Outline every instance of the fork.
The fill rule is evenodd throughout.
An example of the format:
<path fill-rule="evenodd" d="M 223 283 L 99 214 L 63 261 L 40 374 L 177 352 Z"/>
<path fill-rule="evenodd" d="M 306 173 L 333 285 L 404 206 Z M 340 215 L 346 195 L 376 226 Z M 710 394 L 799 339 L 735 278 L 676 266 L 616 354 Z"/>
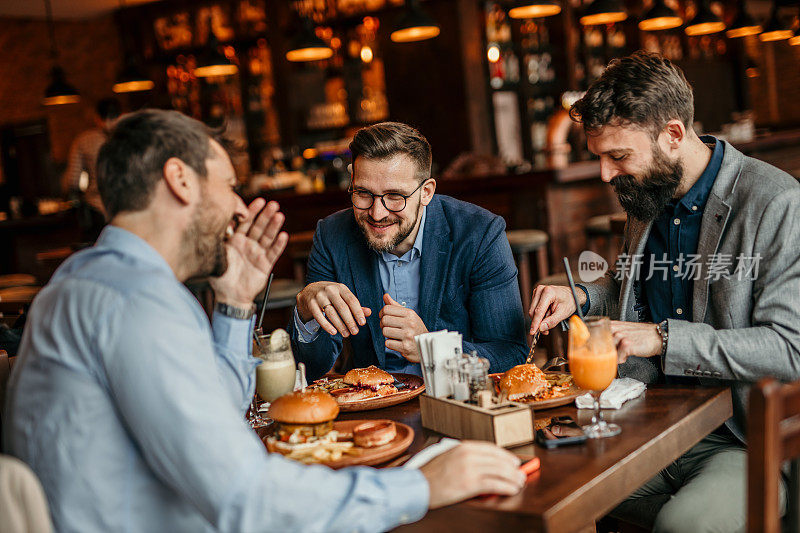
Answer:
<path fill-rule="evenodd" d="M 530 349 L 526 360 L 526 364 L 532 364 L 533 362 L 535 348 L 538 341 L 540 335 L 540 331 L 537 331 L 532 337 Z"/>

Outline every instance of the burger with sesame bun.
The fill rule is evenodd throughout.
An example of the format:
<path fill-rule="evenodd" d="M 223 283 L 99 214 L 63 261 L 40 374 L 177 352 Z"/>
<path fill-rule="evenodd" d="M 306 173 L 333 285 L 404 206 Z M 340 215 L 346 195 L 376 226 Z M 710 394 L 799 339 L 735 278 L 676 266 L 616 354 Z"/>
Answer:
<path fill-rule="evenodd" d="M 389 395 L 398 392 L 397 388 L 394 386 L 395 378 L 387 372 L 373 365 L 365 368 L 359 368 L 353 369 L 346 373 L 343 379 L 343 383 L 349 387 L 333 391 L 337 402 L 345 403 Z"/>
<path fill-rule="evenodd" d="M 295 391 L 280 397 L 271 404 L 267 415 L 276 422 L 275 433 L 266 440 L 269 451 L 287 454 L 295 450 L 318 445 L 321 441 L 328 442 L 333 442 L 337 440 L 337 433 L 333 429 L 333 421 L 339 413 L 339 405 L 329 393 L 311 389 L 302 391 Z"/>

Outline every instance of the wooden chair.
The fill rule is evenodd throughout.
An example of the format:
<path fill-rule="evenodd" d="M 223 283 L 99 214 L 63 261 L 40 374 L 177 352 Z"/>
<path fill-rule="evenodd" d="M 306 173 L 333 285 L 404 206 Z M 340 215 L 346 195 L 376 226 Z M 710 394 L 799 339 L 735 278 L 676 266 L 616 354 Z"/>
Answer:
<path fill-rule="evenodd" d="M 16 357 L 9 357 L 5 350 L 0 350 L 0 440 L 2 437 L 2 411 L 4 408 L 8 381 L 13 363 Z"/>
<path fill-rule="evenodd" d="M 752 388 L 749 403 L 748 430 L 748 533 L 777 533 L 783 530 L 795 533 L 800 532 L 800 439 L 800 381 L 783 385 L 771 378 L 764 378 Z M 781 520 L 779 505 L 779 484 L 782 462 L 791 460 L 786 517 Z"/>

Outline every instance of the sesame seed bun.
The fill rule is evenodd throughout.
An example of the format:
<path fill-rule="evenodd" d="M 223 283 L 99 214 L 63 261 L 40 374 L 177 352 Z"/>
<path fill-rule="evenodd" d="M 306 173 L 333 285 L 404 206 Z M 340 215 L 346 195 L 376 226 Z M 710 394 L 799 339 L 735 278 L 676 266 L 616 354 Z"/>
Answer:
<path fill-rule="evenodd" d="M 369 366 L 370 367 L 353 369 L 346 373 L 343 379 L 344 383 L 349 385 L 374 388 L 382 385 L 393 384 L 395 380 L 392 375 L 373 365 Z"/>
<path fill-rule="evenodd" d="M 295 391 L 280 397 L 271 404 L 267 416 L 278 422 L 286 424 L 301 424 L 308 425 L 317 424 L 333 420 L 339 414 L 339 406 L 335 399 L 327 392 L 308 390 L 304 391 Z"/>
<path fill-rule="evenodd" d="M 500 389 L 507 395 L 508 399 L 512 401 L 534 396 L 539 392 L 547 387 L 547 381 L 543 372 L 536 366 L 532 364 L 522 364 L 514 367 L 507 371 L 502 377 L 500 381 Z"/>

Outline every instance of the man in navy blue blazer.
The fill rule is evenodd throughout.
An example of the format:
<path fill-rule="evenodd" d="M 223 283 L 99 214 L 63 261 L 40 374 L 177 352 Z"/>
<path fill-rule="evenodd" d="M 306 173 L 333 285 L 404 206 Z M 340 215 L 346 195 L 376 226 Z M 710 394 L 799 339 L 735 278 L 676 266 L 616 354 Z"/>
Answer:
<path fill-rule="evenodd" d="M 374 364 L 389 371 L 421 374 L 420 357 L 413 337 L 424 332 L 446 329 L 463 334 L 463 351 L 474 351 L 490 361 L 490 372 L 502 372 L 523 361 L 527 352 L 523 314 L 515 264 L 505 233 L 504 219 L 474 205 L 435 193 L 436 183 L 431 177 L 431 151 L 428 142 L 416 129 L 401 123 L 380 123 L 358 131 L 349 147 L 353 158 L 350 192 L 353 207 L 333 214 L 318 222 L 308 263 L 307 285 L 298 295 L 290 330 L 295 358 L 305 363 L 309 378 L 316 378 L 329 371 L 340 353 L 344 337 L 350 338 L 356 368 Z"/>

